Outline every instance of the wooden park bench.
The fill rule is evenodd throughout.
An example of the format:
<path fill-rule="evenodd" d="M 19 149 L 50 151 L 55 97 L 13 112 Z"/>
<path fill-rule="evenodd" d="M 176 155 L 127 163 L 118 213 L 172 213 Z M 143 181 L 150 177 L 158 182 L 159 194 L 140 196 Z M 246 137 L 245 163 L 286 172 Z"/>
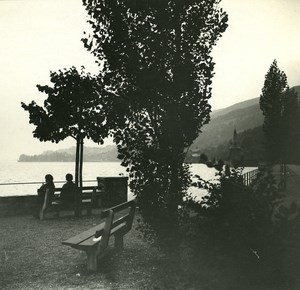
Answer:
<path fill-rule="evenodd" d="M 98 259 L 102 258 L 107 252 L 110 237 L 114 235 L 114 240 L 115 248 L 119 249 L 123 248 L 123 236 L 130 231 L 132 226 L 135 210 L 135 200 L 129 201 L 105 210 L 101 214 L 101 218 L 105 220 L 98 225 L 67 240 L 62 242 L 62 244 L 67 245 L 79 250 L 85 251 L 87 255 L 87 269 L 91 271 L 96 271 Z"/>
<path fill-rule="evenodd" d="M 54 199 L 53 199 L 49 208 L 56 212 L 59 217 L 60 212 L 64 210 L 71 210 L 75 212 L 75 215 L 79 216 L 82 214 L 82 210 L 85 209 L 87 210 L 87 214 L 90 215 L 93 208 L 101 208 L 101 199 L 104 193 L 104 191 L 96 186 L 84 186 L 86 187 L 78 188 L 74 193 L 74 202 L 70 202 L 69 204 L 62 204 L 59 198 L 59 195 L 62 189 L 63 188 L 55 188 L 54 195 Z"/>

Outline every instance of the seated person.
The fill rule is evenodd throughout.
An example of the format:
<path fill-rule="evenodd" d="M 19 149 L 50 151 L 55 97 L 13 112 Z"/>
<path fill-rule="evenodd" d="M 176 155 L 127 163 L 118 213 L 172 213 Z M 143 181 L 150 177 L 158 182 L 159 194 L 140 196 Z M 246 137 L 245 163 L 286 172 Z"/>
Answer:
<path fill-rule="evenodd" d="M 52 199 L 53 199 L 55 187 L 53 181 L 53 177 L 51 174 L 47 174 L 45 177 L 45 183 L 37 190 L 38 196 L 38 200 L 37 200 L 39 208 L 39 211 L 38 216 L 40 220 L 43 220 L 44 218 L 45 211 L 51 204 Z"/>
<path fill-rule="evenodd" d="M 62 189 L 60 195 L 60 199 L 62 204 L 65 205 L 74 204 L 75 202 L 77 187 L 73 181 L 73 177 L 72 174 L 68 173 L 67 175 L 66 173 L 66 181 L 67 181 L 62 187 Z"/>

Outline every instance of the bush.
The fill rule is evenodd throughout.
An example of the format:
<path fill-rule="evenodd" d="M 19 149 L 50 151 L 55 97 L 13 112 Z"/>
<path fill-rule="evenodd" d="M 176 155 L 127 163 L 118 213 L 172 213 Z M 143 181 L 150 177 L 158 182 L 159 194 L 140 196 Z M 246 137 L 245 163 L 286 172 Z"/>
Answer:
<path fill-rule="evenodd" d="M 288 208 L 281 204 L 281 197 L 275 184 L 275 180 L 270 169 L 263 169 L 251 186 L 247 187 L 242 184 L 241 170 L 232 170 L 230 175 L 220 172 L 220 183 L 212 184 L 202 180 L 198 184 L 208 192 L 201 202 L 196 202 L 192 199 L 187 200 L 185 208 L 186 215 L 182 220 L 182 233 L 186 232 L 183 244 L 183 260 L 187 262 L 189 271 L 194 272 L 205 264 L 210 270 L 208 275 L 217 274 L 223 282 L 227 281 L 233 287 L 248 285 L 254 287 L 273 287 L 277 286 L 292 290 L 299 281 L 295 269 L 299 268 L 300 252 L 298 248 L 300 223 L 299 218 L 299 210 L 295 204 Z M 221 285 L 213 285 L 218 288 Z M 201 276 L 202 279 L 209 278 Z"/>

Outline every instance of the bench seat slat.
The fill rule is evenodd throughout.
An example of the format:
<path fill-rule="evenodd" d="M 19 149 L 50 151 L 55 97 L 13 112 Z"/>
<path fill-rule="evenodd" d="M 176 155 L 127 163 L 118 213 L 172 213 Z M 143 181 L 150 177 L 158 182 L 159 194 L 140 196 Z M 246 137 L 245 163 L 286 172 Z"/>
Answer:
<path fill-rule="evenodd" d="M 69 245 L 78 248 L 84 248 L 88 247 L 93 246 L 98 243 L 93 241 L 96 231 L 103 231 L 105 223 L 101 223 L 101 224 L 90 229 L 63 242 L 64 245 Z M 122 229 L 123 231 L 126 227 L 126 220 L 128 219 L 129 215 L 130 214 L 126 214 L 126 215 L 114 221 L 112 225 L 111 235 L 115 234 L 117 232 Z"/>
<path fill-rule="evenodd" d="M 105 222 L 102 223 L 90 229 L 75 236 L 67 240 L 62 242 L 62 244 L 67 245 L 74 246 L 79 244 L 83 241 L 88 239 L 92 237 L 93 238 L 95 234 L 96 231 L 100 231 L 104 229 Z"/>
<path fill-rule="evenodd" d="M 82 187 L 82 189 L 83 191 L 88 190 L 93 190 L 95 187 L 97 191 L 102 191 L 104 190 L 99 188 L 95 185 L 96 186 L 86 186 Z M 53 190 L 56 192 L 60 192 L 62 189 L 62 187 L 57 187 Z"/>
<path fill-rule="evenodd" d="M 89 197 L 85 198 L 83 198 L 82 200 L 82 204 L 83 203 L 91 202 L 93 200 Z"/>
<path fill-rule="evenodd" d="M 101 241 L 93 241 L 94 235 L 93 236 L 89 238 L 74 246 L 74 248 L 80 249 L 81 250 L 86 250 L 98 244 Z M 126 229 L 126 223 L 121 223 L 123 224 L 119 224 L 118 226 L 111 230 L 111 231 L 110 235 L 113 235 L 125 229 Z"/>
<path fill-rule="evenodd" d="M 95 186 L 90 186 L 86 187 L 83 187 L 82 190 L 82 194 L 88 194 L 92 193 L 95 188 L 96 190 L 96 194 L 100 194 L 106 192 L 102 189 L 100 189 Z M 54 192 L 58 192 L 58 193 L 62 191 L 62 187 L 58 188 L 56 188 L 55 187 Z"/>

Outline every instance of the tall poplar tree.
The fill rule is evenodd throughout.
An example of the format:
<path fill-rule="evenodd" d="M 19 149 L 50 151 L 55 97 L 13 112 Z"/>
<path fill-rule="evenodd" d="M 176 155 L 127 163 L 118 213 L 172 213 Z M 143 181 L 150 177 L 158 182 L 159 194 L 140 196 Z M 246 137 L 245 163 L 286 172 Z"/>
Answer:
<path fill-rule="evenodd" d="M 284 95 L 288 87 L 286 74 L 278 68 L 277 62 L 278 61 L 274 60 L 269 69 L 266 75 L 264 84 L 260 98 L 260 107 L 265 117 L 263 127 L 266 138 L 266 149 L 267 155 L 266 157 L 268 162 L 275 163 L 282 162 L 283 156 L 283 145 L 284 141 L 283 134 L 283 125 L 282 118 L 284 99 Z"/>
<path fill-rule="evenodd" d="M 260 107 L 265 117 L 263 127 L 266 138 L 266 145 L 267 161 L 274 164 L 279 163 L 295 162 L 298 157 L 297 151 L 299 135 L 299 102 L 297 93 L 294 89 L 290 89 L 288 85 L 286 74 L 278 68 L 277 61 L 274 60 L 269 69 L 265 77 L 264 85 L 260 99 Z"/>
<path fill-rule="evenodd" d="M 114 135 L 123 165 L 128 166 L 131 181 L 130 185 L 136 196 L 144 219 L 153 224 L 154 220 L 168 220 L 176 224 L 178 206 L 182 203 L 183 195 L 188 186 L 189 173 L 184 161 L 187 149 L 198 135 L 201 127 L 209 121 L 210 106 L 207 102 L 211 96 L 211 87 L 214 65 L 211 55 L 212 48 L 227 27 L 227 15 L 218 5 L 220 0 L 169 0 L 82 0 L 89 15 L 92 32 L 83 40 L 85 45 L 103 64 L 103 78 L 109 90 L 115 94 L 114 101 L 120 105 L 115 115 L 122 115 L 123 125 L 120 121 Z"/>

